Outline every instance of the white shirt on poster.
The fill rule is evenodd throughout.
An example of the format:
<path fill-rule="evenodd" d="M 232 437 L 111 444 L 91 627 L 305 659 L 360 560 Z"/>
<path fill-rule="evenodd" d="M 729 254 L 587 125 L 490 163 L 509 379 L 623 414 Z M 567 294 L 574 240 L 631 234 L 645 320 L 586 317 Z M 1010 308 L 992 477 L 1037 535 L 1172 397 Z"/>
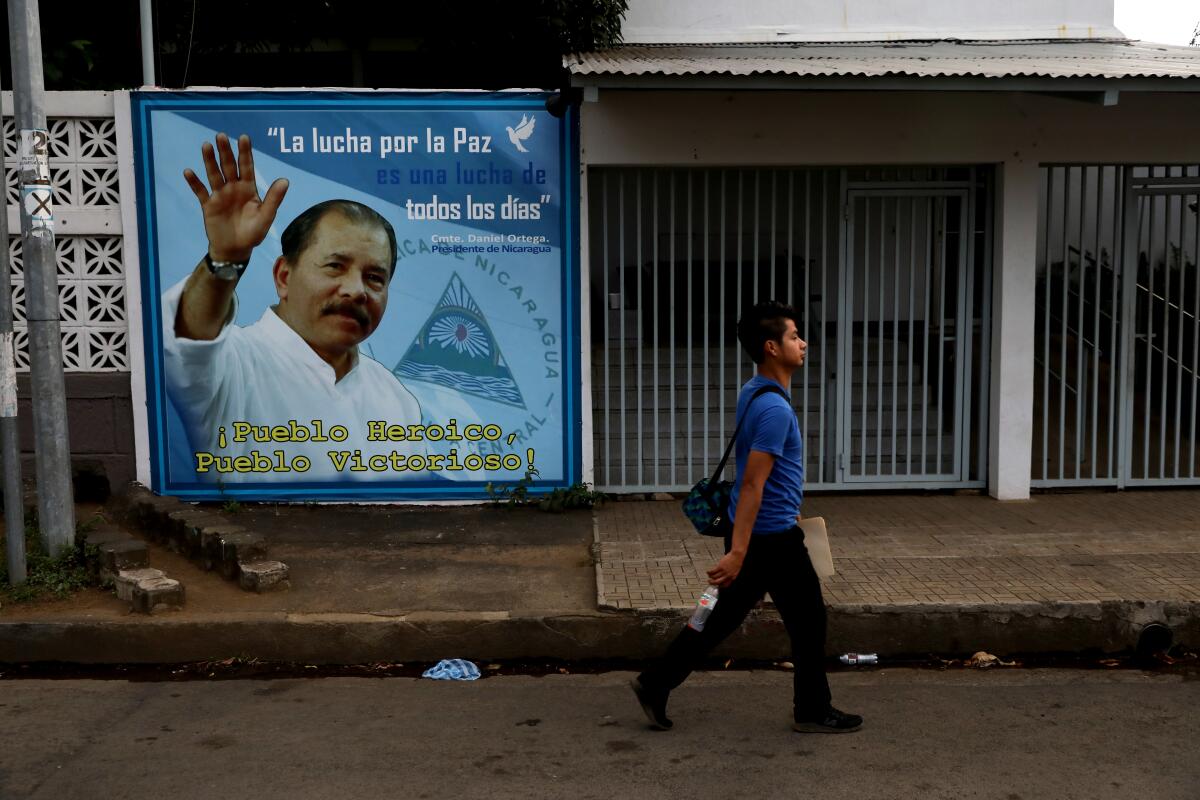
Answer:
<path fill-rule="evenodd" d="M 256 323 L 243 327 L 226 322 L 216 339 L 205 341 L 177 337 L 173 326 L 186 279 L 169 288 L 162 296 L 164 369 L 168 396 L 182 419 L 190 441 L 193 469 L 197 464 L 195 453 L 206 452 L 222 458 L 259 455 L 277 462 L 275 451 L 283 450 L 288 464 L 301 455 L 311 463 L 307 472 L 286 471 L 218 473 L 211 468 L 206 472 L 172 478 L 227 483 L 356 480 L 396 480 L 430 478 L 431 472 L 396 471 L 390 467 L 382 471 L 350 471 L 348 460 L 339 472 L 329 454 L 358 450 L 364 463 L 374 456 L 425 454 L 423 441 L 367 441 L 367 422 L 384 421 L 389 425 L 414 425 L 422 423 L 419 402 L 386 367 L 358 352 L 352 369 L 341 378 L 270 306 Z M 285 441 L 234 441 L 234 421 L 269 427 L 287 426 L 290 420 L 312 433 L 318 424 L 326 437 L 335 426 L 343 426 L 350 435 L 344 442 Z M 226 447 L 219 446 L 223 428 Z"/>

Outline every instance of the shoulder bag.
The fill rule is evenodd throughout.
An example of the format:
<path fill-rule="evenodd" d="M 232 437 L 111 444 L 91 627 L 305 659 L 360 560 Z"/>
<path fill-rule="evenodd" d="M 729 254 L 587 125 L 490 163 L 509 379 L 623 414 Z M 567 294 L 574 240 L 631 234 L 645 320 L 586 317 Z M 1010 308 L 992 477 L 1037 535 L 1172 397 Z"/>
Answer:
<path fill-rule="evenodd" d="M 732 482 L 720 478 L 724 469 L 746 416 L 754 400 L 764 394 L 774 392 L 786 397 L 785 392 L 773 385 L 761 387 L 755 391 L 747 405 L 746 412 L 738 422 L 722 457 L 711 478 L 703 478 L 694 485 L 682 503 L 683 512 L 701 535 L 712 536 L 724 536 L 730 529 L 727 517 L 727 512 L 732 490 Z"/>

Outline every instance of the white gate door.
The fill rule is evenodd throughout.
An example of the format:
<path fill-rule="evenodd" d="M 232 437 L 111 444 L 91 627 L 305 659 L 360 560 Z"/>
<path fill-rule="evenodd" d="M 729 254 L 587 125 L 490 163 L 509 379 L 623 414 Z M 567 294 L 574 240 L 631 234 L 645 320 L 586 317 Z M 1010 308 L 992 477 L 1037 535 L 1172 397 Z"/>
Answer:
<path fill-rule="evenodd" d="M 1129 320 L 1123 341 L 1122 469 L 1123 485 L 1175 485 L 1200 482 L 1197 458 L 1197 395 L 1200 366 L 1200 269 L 1197 265 L 1200 260 L 1200 177 L 1135 177 L 1127 183 L 1123 277 L 1124 320 Z"/>
<path fill-rule="evenodd" d="M 963 420 L 970 389 L 969 340 L 973 329 L 966 315 L 973 271 L 969 265 L 969 192 L 964 189 L 930 188 L 881 189 L 849 190 L 847 198 L 840 318 L 841 365 L 837 385 L 839 472 L 844 483 L 900 485 L 959 482 L 966 479 Z"/>

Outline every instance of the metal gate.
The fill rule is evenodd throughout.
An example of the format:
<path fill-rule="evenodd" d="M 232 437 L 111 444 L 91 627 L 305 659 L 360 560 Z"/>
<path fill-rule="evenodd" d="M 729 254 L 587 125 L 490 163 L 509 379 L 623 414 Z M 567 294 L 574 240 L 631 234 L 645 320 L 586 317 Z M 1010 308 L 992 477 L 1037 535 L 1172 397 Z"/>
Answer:
<path fill-rule="evenodd" d="M 986 401 L 991 214 L 991 173 L 987 168 L 941 168 L 589 169 L 589 259 L 592 306 L 592 376 L 595 483 L 605 491 L 680 491 L 712 471 L 732 431 L 737 388 L 755 372 L 736 340 L 735 322 L 741 310 L 759 299 L 788 300 L 800 313 L 801 336 L 809 343 L 807 364 L 793 377 L 792 398 L 805 438 L 806 483 L 812 489 L 984 486 L 986 412 Z"/>
<path fill-rule="evenodd" d="M 1125 351 L 1123 439 L 1130 448 L 1123 459 L 1123 485 L 1154 485 L 1196 482 L 1197 338 L 1200 334 L 1197 315 L 1200 310 L 1200 283 L 1197 279 L 1197 256 L 1200 251 L 1200 225 L 1196 225 L 1200 186 L 1200 176 L 1133 176 L 1127 183 L 1124 264 L 1137 267 L 1125 269 L 1123 307 L 1131 324 L 1124 340 Z"/>
<path fill-rule="evenodd" d="M 842 480 L 855 483 L 904 482 L 953 482 L 966 480 L 963 423 L 964 404 L 970 395 L 970 341 L 973 326 L 964 323 L 973 272 L 969 267 L 968 213 L 970 194 L 964 189 L 911 188 L 907 189 L 853 189 L 849 191 L 841 330 L 841 373 L 848 378 L 838 383 L 840 467 Z"/>
<path fill-rule="evenodd" d="M 1196 453 L 1200 291 L 1197 263 L 1200 259 L 1200 166 L 1144 167 L 1095 165 L 1046 167 L 1039 238 L 1037 343 L 1036 350 L 1033 486 L 1106 485 L 1174 485 L 1200 482 Z"/>

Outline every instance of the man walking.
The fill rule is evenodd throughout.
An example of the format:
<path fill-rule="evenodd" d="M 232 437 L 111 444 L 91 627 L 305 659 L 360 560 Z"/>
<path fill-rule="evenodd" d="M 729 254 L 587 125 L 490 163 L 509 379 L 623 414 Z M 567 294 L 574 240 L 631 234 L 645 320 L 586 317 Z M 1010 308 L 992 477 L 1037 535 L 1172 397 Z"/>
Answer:
<path fill-rule="evenodd" d="M 807 345 L 800 337 L 792 307 L 771 301 L 758 304 L 738 322 L 738 340 L 757 366 L 757 374 L 742 386 L 737 405 L 737 418 L 744 421 L 735 446 L 736 476 L 728 513 L 734 525 L 725 539 L 726 553 L 707 574 L 720 591 L 718 602 L 702 631 L 684 627 L 662 658 L 631 682 L 633 689 L 652 726 L 663 731 L 673 726 L 665 711 L 670 691 L 679 686 L 711 649 L 738 627 L 755 604 L 769 591 L 783 620 L 791 642 L 794 676 L 793 729 L 799 732 L 844 733 L 860 729 L 863 718 L 834 709 L 824 667 L 826 615 L 820 586 L 797 523 L 803 494 L 803 443 L 788 391 L 794 371 L 804 363 Z M 772 389 L 754 398 L 755 393 L 766 386 Z"/>

